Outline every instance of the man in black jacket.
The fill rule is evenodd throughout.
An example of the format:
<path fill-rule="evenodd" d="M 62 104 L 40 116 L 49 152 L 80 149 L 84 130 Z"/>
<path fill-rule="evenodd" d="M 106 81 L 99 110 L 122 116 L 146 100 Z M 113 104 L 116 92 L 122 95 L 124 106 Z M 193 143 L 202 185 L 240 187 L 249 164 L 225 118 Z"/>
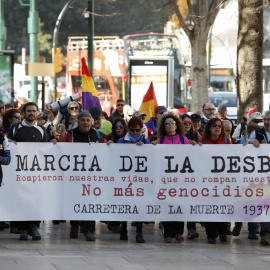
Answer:
<path fill-rule="evenodd" d="M 36 120 L 38 112 L 38 106 L 33 102 L 28 102 L 23 107 L 24 115 L 24 119 L 22 122 L 12 125 L 9 131 L 8 136 L 9 139 L 16 142 L 47 142 L 46 130 L 42 125 L 38 124 Z M 37 229 L 41 221 L 22 221 L 20 222 L 15 222 L 15 226 L 11 222 L 11 227 L 17 226 L 21 229 L 20 240 L 28 240 L 28 234 L 31 236 L 33 240 L 40 240 L 41 237 Z"/>

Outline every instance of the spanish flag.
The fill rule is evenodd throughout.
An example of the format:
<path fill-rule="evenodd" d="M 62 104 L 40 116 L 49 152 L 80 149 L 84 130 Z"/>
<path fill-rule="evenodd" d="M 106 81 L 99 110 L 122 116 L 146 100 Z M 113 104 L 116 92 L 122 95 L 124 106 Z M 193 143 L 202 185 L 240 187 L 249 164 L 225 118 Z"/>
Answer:
<path fill-rule="evenodd" d="M 96 89 L 92 78 L 88 68 L 86 64 L 86 61 L 84 57 L 82 59 L 82 100 L 83 110 L 89 110 L 93 107 L 99 107 L 102 111 L 102 109 L 99 98 L 98 99 L 98 94 Z"/>
<path fill-rule="evenodd" d="M 153 85 L 153 82 L 151 82 L 149 88 L 144 97 L 141 105 L 139 110 L 146 114 L 145 125 L 149 128 L 154 132 L 156 131 L 155 124 L 155 111 L 158 105 L 157 102 Z"/>

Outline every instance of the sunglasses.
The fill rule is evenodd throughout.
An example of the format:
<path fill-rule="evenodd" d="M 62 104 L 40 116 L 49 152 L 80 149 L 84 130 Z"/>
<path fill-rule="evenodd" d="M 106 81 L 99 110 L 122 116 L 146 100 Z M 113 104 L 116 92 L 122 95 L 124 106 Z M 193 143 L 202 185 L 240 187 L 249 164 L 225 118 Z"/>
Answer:
<path fill-rule="evenodd" d="M 217 127 L 221 129 L 222 127 L 222 125 L 214 124 L 211 126 L 215 128 Z"/>
<path fill-rule="evenodd" d="M 132 132 L 140 132 L 141 130 L 142 129 L 138 129 L 130 128 L 129 130 Z"/>
<path fill-rule="evenodd" d="M 123 129 L 125 127 L 122 125 L 116 125 L 114 126 L 116 129 L 120 128 L 118 129 Z"/>
<path fill-rule="evenodd" d="M 257 123 L 264 122 L 264 120 L 252 120 L 252 122 Z"/>
<path fill-rule="evenodd" d="M 176 122 L 172 120 L 173 121 L 169 121 L 165 122 L 165 125 L 174 124 L 176 124 Z"/>
<path fill-rule="evenodd" d="M 19 116 L 14 116 L 12 117 L 18 120 L 22 118 Z"/>
<path fill-rule="evenodd" d="M 191 125 L 192 123 L 192 121 L 184 121 L 183 124 L 186 125 Z"/>
<path fill-rule="evenodd" d="M 122 106 L 123 108 L 124 104 L 117 104 L 117 106 Z"/>
<path fill-rule="evenodd" d="M 141 120 L 145 120 L 145 117 L 141 117 Z"/>
<path fill-rule="evenodd" d="M 78 110 L 80 108 L 76 106 L 77 107 L 70 107 L 69 110 Z"/>

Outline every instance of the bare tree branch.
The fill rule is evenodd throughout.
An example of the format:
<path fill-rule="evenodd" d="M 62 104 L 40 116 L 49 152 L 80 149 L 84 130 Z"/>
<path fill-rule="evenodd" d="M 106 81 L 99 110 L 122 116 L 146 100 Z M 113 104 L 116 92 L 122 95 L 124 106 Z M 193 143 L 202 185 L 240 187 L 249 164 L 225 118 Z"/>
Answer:
<path fill-rule="evenodd" d="M 187 36 L 188 36 L 189 40 L 192 40 L 194 38 L 193 33 L 187 26 L 182 16 L 182 15 L 179 10 L 178 6 L 176 2 L 176 0 L 169 0 L 170 3 L 174 9 L 174 11 L 179 21 L 180 26 L 182 27 Z"/>
<path fill-rule="evenodd" d="M 210 28 L 213 24 L 220 9 L 220 6 L 224 3 L 228 1 L 229 0 L 219 0 L 215 1 L 212 1 L 211 5 L 210 6 L 209 11 L 207 15 L 206 22 L 207 22 L 206 25 L 208 29 L 206 29 L 204 30 L 209 31 Z"/>

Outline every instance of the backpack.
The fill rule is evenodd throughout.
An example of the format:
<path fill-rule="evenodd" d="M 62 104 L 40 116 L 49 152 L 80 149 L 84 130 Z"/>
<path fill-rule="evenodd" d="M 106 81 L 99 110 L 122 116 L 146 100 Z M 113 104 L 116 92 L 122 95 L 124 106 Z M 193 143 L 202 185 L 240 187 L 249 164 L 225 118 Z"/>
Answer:
<path fill-rule="evenodd" d="M 180 135 L 179 134 L 179 138 L 182 144 L 184 144 L 184 136 Z M 165 139 L 165 136 L 162 136 L 160 139 L 160 144 L 164 144 L 163 143 Z"/>

